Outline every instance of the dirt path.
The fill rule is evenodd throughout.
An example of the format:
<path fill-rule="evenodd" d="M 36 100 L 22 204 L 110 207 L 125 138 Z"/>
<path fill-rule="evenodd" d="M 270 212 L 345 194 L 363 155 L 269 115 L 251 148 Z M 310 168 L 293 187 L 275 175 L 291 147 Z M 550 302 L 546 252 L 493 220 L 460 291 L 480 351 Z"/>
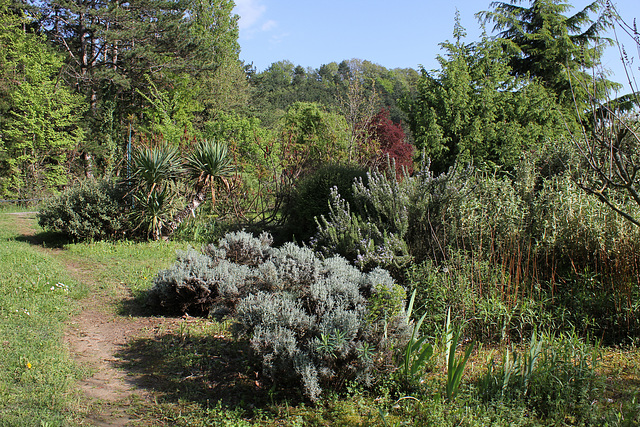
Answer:
<path fill-rule="evenodd" d="M 94 374 L 80 382 L 80 389 L 90 410 L 89 419 L 83 420 L 95 426 L 124 426 L 133 421 L 126 410 L 128 404 L 134 396 L 143 399 L 150 399 L 148 393 L 136 386 L 134 377 L 118 367 L 122 362 L 117 356 L 132 338 L 149 337 L 156 335 L 170 319 L 147 317 L 118 316 L 112 306 L 115 301 L 126 297 L 128 291 L 121 284 L 114 297 L 99 291 L 99 287 L 86 267 L 65 260 L 65 266 L 72 277 L 88 286 L 91 290 L 88 297 L 81 302 L 82 307 L 79 313 L 70 319 L 65 336 L 65 342 L 75 360 Z M 43 247 L 37 238 L 33 227 L 35 212 L 14 214 L 18 233 L 44 251 L 55 256 L 61 254 L 62 250 Z"/>

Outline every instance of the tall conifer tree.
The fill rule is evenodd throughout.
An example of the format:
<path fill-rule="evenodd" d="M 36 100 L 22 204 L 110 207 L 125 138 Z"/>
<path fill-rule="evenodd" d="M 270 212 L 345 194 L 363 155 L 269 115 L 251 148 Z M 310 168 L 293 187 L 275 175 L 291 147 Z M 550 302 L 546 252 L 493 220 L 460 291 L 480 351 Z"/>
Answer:
<path fill-rule="evenodd" d="M 557 96 L 559 101 L 566 106 L 572 106 L 577 100 L 579 107 L 586 108 L 586 94 L 581 93 L 579 81 L 589 80 L 590 76 L 587 71 L 598 65 L 604 48 L 612 42 L 602 35 L 609 24 L 605 14 L 593 19 L 591 15 L 597 15 L 603 5 L 600 1 L 594 1 L 573 15 L 565 15 L 573 7 L 565 0 L 528 0 L 529 6 L 523 6 L 524 0 L 512 0 L 508 2 L 491 2 L 492 11 L 483 11 L 476 15 L 484 22 L 492 22 L 494 31 L 499 31 L 498 35 L 511 55 L 510 65 L 515 76 L 539 78 L 547 88 L 551 89 Z M 597 81 L 603 88 L 614 87 L 614 83 L 601 76 Z"/>

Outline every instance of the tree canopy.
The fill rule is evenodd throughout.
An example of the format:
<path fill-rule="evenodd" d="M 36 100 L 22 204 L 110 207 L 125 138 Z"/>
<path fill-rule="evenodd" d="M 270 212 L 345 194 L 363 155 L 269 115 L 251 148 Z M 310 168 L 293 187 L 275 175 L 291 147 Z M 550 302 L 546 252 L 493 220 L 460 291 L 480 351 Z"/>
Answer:
<path fill-rule="evenodd" d="M 31 22 L 20 9 L 13 7 L 11 0 L 0 0 L 0 100 L 0 196 L 21 198 L 38 196 L 45 188 L 58 187 L 68 184 L 69 171 L 67 161 L 83 138 L 83 131 L 80 122 L 83 107 L 81 98 L 75 95 L 58 80 L 63 58 L 47 45 L 44 37 L 32 32 L 29 26 Z"/>
<path fill-rule="evenodd" d="M 572 78 L 585 78 L 585 70 L 593 69 L 600 61 L 604 48 L 612 42 L 603 35 L 610 24 L 605 14 L 598 15 L 602 8 L 602 2 L 594 1 L 573 15 L 564 15 L 573 8 L 569 3 L 563 0 L 530 0 L 528 7 L 522 5 L 523 0 L 512 0 L 508 2 L 491 2 L 493 10 L 480 12 L 476 15 L 485 23 L 490 22 L 494 24 L 493 30 L 498 32 L 498 36 L 510 54 L 509 63 L 513 76 L 539 78 L 543 84 L 557 95 L 559 101 L 565 105 L 573 105 L 574 99 L 583 104 L 585 100 L 584 93 L 574 93 L 580 90 L 579 85 L 571 82 Z M 612 87 L 613 83 L 601 77 L 598 82 L 606 87 Z"/>
<path fill-rule="evenodd" d="M 457 21 L 454 30 L 454 41 L 441 43 L 446 55 L 439 56 L 440 70 L 428 71 L 424 69 L 417 87 L 416 95 L 405 103 L 410 127 L 416 142 L 416 148 L 432 160 L 432 167 L 438 171 L 443 171 L 458 161 L 510 167 L 516 163 L 524 151 L 540 146 L 545 138 L 562 135 L 565 127 L 563 118 L 552 94 L 536 80 L 515 76 L 511 73 L 510 56 L 503 50 L 500 42 L 491 40 L 485 35 L 480 42 L 464 43 L 466 32 Z"/>

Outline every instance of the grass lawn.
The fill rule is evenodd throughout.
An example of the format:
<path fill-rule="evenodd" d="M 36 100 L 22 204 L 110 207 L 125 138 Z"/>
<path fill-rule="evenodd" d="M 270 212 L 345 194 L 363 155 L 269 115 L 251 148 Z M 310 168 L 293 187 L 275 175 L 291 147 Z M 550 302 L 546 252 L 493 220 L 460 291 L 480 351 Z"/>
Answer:
<path fill-rule="evenodd" d="M 0 320 L 0 425 L 6 426 L 47 425 L 67 425 L 81 409 L 74 384 L 85 372 L 71 362 L 67 349 L 62 345 L 66 319 L 78 308 L 78 300 L 86 296 L 87 289 L 68 275 L 64 266 L 53 256 L 27 241 L 15 226 L 16 220 L 14 216 L 6 213 L 0 213 Z"/>

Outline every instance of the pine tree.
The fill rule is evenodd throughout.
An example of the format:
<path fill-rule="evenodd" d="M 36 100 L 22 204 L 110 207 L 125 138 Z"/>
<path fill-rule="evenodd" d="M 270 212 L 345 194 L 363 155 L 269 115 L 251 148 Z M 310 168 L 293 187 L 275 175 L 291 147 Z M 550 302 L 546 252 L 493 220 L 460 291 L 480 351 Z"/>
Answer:
<path fill-rule="evenodd" d="M 237 16 L 232 13 L 233 4 L 232 0 L 134 0 L 126 2 L 95 0 L 51 0 L 39 4 L 42 17 L 42 28 L 66 55 L 68 72 L 65 77 L 81 93 L 85 95 L 90 106 L 87 118 L 90 128 L 90 139 L 84 148 L 85 154 L 96 153 L 107 156 L 106 150 L 124 146 L 130 123 L 140 132 L 154 134 L 161 133 L 163 139 L 174 139 L 186 130 L 192 132 L 218 111 L 244 101 L 244 79 L 239 55 Z M 111 147 L 106 146 L 104 141 L 111 141 Z"/>

